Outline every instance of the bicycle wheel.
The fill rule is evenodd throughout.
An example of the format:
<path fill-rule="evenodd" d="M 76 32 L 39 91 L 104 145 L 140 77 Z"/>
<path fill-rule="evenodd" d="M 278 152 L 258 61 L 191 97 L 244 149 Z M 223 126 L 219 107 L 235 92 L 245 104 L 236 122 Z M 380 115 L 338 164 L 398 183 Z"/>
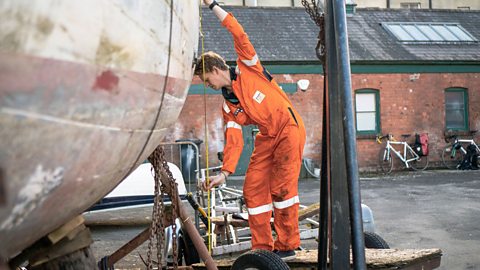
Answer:
<path fill-rule="evenodd" d="M 409 162 L 409 164 L 413 170 L 420 171 L 421 171 L 425 170 L 428 166 L 429 161 L 428 160 L 428 156 L 419 156 L 418 159 L 413 161 Z"/>
<path fill-rule="evenodd" d="M 444 149 L 442 153 L 442 160 L 445 167 L 449 169 L 456 169 L 457 167 L 463 159 L 463 154 L 461 150 L 462 149 L 456 149 L 450 145 L 449 145 L 444 148 Z"/>
<path fill-rule="evenodd" d="M 379 163 L 382 170 L 385 174 L 389 174 L 392 171 L 393 167 L 393 158 L 391 152 L 384 148 L 385 149 L 381 149 L 379 155 Z"/>

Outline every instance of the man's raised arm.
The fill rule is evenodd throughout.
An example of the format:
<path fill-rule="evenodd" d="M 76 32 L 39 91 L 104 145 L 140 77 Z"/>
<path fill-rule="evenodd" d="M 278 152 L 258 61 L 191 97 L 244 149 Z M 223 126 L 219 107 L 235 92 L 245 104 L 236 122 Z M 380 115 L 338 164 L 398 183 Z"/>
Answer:
<path fill-rule="evenodd" d="M 228 14 L 227 12 L 220 7 L 216 1 L 212 0 L 204 0 L 204 2 L 213 12 L 220 21 L 221 22 L 223 21 Z"/>

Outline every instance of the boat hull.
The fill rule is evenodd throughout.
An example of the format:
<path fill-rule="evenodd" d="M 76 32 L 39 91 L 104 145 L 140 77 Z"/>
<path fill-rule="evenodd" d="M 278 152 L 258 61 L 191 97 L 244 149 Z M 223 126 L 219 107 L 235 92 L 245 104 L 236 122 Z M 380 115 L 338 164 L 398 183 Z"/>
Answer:
<path fill-rule="evenodd" d="M 144 160 L 162 140 L 168 128 L 177 118 L 185 100 L 192 76 L 192 61 L 198 45 L 198 5 L 185 1 L 129 1 L 125 0 L 53 1 L 12 1 L 0 2 L 0 145 L 0 203 L 0 242 L 9 244 L 0 246 L 0 257 L 10 258 L 39 239 L 87 209 L 109 192 Z"/>

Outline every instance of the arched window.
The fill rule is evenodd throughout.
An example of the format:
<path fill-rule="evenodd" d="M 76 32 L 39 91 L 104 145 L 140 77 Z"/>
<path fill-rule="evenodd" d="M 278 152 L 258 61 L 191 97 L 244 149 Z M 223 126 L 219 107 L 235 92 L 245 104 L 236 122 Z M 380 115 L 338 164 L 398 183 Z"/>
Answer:
<path fill-rule="evenodd" d="M 463 88 L 446 88 L 445 91 L 445 124 L 446 130 L 468 130 L 468 96 L 467 89 Z"/>
<path fill-rule="evenodd" d="M 376 134 L 380 133 L 380 106 L 379 91 L 374 89 L 360 89 L 355 91 L 355 112 L 356 128 L 357 134 Z"/>

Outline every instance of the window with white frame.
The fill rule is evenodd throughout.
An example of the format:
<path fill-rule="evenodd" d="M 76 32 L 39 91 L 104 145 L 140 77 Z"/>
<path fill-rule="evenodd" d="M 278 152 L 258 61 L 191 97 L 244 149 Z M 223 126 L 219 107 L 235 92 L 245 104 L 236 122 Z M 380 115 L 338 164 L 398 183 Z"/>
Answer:
<path fill-rule="evenodd" d="M 379 93 L 379 90 L 369 89 L 361 89 L 355 91 L 355 106 L 356 128 L 357 134 L 378 134 L 380 131 Z"/>
<path fill-rule="evenodd" d="M 447 130 L 468 130 L 468 100 L 467 89 L 461 88 L 449 88 L 445 90 L 445 122 Z"/>
<path fill-rule="evenodd" d="M 458 23 L 420 22 L 383 22 L 382 26 L 402 43 L 409 43 L 432 44 L 441 43 L 439 44 L 448 43 L 478 43 L 478 40 L 466 30 Z"/>

